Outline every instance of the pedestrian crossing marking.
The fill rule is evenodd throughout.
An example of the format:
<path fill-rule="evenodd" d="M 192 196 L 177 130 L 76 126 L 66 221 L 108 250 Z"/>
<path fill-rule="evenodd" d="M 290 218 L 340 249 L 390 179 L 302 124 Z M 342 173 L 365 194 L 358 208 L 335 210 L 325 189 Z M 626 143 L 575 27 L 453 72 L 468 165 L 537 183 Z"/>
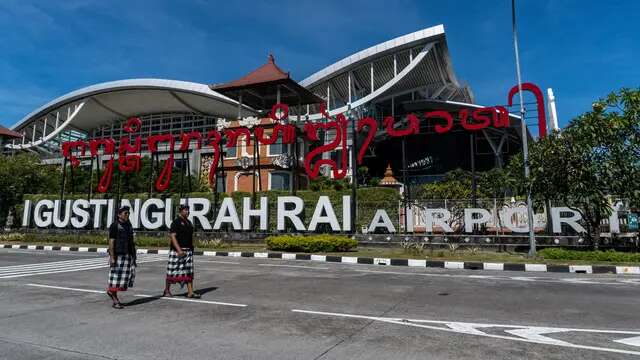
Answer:
<path fill-rule="evenodd" d="M 108 257 L 103 256 L 89 259 L 85 258 L 81 259 L 58 261 L 18 265 L 6 266 L 0 267 L 0 279 L 9 279 L 29 276 L 44 275 L 89 270 L 109 267 L 109 261 Z M 160 256 L 153 254 L 139 254 L 137 257 L 137 264 L 143 263 L 161 261 L 166 260 L 166 256 Z"/>

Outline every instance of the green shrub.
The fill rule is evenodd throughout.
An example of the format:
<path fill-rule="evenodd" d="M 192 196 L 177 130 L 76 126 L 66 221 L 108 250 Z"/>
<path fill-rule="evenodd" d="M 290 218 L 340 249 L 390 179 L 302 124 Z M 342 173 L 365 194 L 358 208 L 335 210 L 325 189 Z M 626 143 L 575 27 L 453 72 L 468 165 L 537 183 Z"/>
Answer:
<path fill-rule="evenodd" d="M 270 236 L 266 238 L 266 245 L 269 250 L 274 250 L 296 252 L 341 252 L 348 251 L 357 247 L 358 241 L 345 236 L 341 236 L 324 234 L 322 235 L 312 235 L 308 236 L 298 235 L 292 235 Z"/>
<path fill-rule="evenodd" d="M 599 251 L 592 251 L 570 250 L 559 248 L 545 248 L 538 252 L 540 256 L 546 259 L 569 260 L 600 261 L 598 262 L 640 262 L 640 254 L 636 253 L 616 252 L 615 250 Z"/>

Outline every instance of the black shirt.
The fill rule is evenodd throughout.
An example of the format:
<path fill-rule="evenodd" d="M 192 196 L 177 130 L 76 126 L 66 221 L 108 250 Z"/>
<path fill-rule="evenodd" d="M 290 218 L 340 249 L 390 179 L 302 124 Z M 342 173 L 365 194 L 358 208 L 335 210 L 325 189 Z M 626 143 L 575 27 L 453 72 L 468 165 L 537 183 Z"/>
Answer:
<path fill-rule="evenodd" d="M 130 222 L 122 222 L 117 220 L 111 224 L 109 228 L 109 239 L 114 239 L 114 249 L 115 255 L 135 254 L 135 247 L 133 237 L 133 230 L 132 226 Z"/>
<path fill-rule="evenodd" d="M 175 234 L 177 242 L 182 249 L 188 249 L 193 250 L 193 233 L 194 231 L 192 223 L 187 219 L 183 219 L 180 215 L 171 224 L 169 232 Z M 173 248 L 173 242 L 172 245 Z"/>

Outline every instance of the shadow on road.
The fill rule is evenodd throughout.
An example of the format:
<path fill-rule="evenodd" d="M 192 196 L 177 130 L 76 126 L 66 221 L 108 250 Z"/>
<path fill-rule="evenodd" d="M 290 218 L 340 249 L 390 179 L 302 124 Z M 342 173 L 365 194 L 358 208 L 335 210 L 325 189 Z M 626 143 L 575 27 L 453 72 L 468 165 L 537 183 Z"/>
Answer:
<path fill-rule="evenodd" d="M 122 302 L 122 305 L 126 307 L 140 305 L 152 302 L 157 300 L 161 298 L 161 296 L 154 296 L 150 297 L 146 297 L 137 299 L 127 302 Z"/>
<path fill-rule="evenodd" d="M 203 295 L 209 292 L 214 291 L 218 289 L 218 287 L 206 287 L 208 288 L 203 288 L 195 290 L 193 291 L 196 293 L 200 295 Z"/>

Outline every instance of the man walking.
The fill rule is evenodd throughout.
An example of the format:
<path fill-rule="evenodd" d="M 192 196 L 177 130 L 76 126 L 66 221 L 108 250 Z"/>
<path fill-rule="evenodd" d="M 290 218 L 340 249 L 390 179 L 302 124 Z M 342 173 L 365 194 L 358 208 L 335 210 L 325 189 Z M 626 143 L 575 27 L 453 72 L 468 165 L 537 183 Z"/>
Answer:
<path fill-rule="evenodd" d="M 130 212 L 129 207 L 125 206 L 118 210 L 117 220 L 109 226 L 109 256 L 110 266 L 107 293 L 113 302 L 112 307 L 119 309 L 123 308 L 117 293 L 120 291 L 124 291 L 133 286 L 135 277 L 136 259 L 136 251 L 132 226 L 129 220 L 129 216 Z"/>
<path fill-rule="evenodd" d="M 172 283 L 180 283 L 181 287 L 187 284 L 187 298 L 200 298 L 200 295 L 193 291 L 194 266 L 193 263 L 193 234 L 194 230 L 193 225 L 188 218 L 190 208 L 186 205 L 180 205 L 179 210 L 179 215 L 172 223 L 169 230 L 170 244 L 169 258 L 167 268 L 166 284 L 163 296 L 172 296 L 170 289 Z"/>

